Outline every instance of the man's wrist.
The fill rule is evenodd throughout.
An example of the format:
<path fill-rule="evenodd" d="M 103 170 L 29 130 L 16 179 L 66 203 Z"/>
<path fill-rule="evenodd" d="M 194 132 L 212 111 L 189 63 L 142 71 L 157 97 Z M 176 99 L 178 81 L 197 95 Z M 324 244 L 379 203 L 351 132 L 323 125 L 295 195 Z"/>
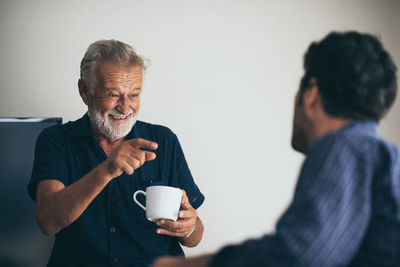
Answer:
<path fill-rule="evenodd" d="M 195 230 L 196 229 L 196 225 L 195 223 L 189 233 L 185 236 L 183 237 L 186 239 L 190 237 Z"/>
<path fill-rule="evenodd" d="M 98 167 L 94 169 L 99 172 L 101 178 L 102 176 L 104 180 L 105 178 L 106 183 L 110 182 L 112 180 L 116 177 L 117 177 L 114 173 L 110 171 L 109 161 L 108 163 L 107 160 L 98 165 Z"/>

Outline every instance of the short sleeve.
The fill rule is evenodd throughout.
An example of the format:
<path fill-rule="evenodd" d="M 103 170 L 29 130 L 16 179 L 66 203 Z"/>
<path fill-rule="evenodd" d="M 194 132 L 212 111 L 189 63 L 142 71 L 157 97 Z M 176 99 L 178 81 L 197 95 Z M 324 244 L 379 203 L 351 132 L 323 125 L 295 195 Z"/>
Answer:
<path fill-rule="evenodd" d="M 28 192 L 31 198 L 36 202 L 36 193 L 37 185 L 40 181 L 48 179 L 55 179 L 61 181 L 65 186 L 68 182 L 68 171 L 66 166 L 65 155 L 63 147 L 63 142 L 62 131 L 57 125 L 49 128 L 44 129 L 38 137 L 35 147 L 34 162 L 30 182 L 28 185 Z"/>
<path fill-rule="evenodd" d="M 205 199 L 203 195 L 200 191 L 193 178 L 184 155 L 182 148 L 175 134 L 174 135 L 174 147 L 173 145 L 174 153 L 173 151 L 174 158 L 174 162 L 173 164 L 174 168 L 173 172 L 177 172 L 172 175 L 177 179 L 179 187 L 185 190 L 188 197 L 189 201 L 193 208 L 197 209 L 201 206 Z"/>

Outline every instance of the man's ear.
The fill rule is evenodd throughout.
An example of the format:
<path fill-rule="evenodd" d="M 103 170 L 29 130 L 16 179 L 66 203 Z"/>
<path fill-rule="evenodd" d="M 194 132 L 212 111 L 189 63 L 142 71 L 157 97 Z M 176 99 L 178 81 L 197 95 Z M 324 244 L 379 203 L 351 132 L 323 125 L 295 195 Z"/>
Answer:
<path fill-rule="evenodd" d="M 311 118 L 318 114 L 318 113 L 322 107 L 322 99 L 319 91 L 319 87 L 316 79 L 312 77 L 309 81 L 309 85 L 307 89 L 307 90 L 304 91 L 303 96 L 303 100 L 304 110 L 309 118 Z"/>
<path fill-rule="evenodd" d="M 79 79 L 78 82 L 79 92 L 81 97 L 83 101 L 86 105 L 89 105 L 89 95 L 90 93 L 88 88 L 87 88 L 85 83 L 83 79 Z"/>

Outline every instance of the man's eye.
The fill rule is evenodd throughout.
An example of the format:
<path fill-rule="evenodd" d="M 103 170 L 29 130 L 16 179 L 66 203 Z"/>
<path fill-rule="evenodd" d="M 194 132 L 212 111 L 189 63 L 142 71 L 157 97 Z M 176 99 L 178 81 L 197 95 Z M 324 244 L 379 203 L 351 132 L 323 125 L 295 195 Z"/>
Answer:
<path fill-rule="evenodd" d="M 112 98 L 118 98 L 119 97 L 118 94 L 109 94 L 108 96 Z"/>
<path fill-rule="evenodd" d="M 132 94 L 131 93 L 130 98 L 134 98 L 138 97 L 138 94 Z"/>

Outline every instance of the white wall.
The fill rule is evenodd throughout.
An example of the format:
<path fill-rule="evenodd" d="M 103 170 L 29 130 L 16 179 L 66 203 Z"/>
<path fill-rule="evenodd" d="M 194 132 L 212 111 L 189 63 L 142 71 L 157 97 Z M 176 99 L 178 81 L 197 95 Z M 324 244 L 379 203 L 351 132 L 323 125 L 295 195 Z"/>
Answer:
<path fill-rule="evenodd" d="M 96 40 L 114 38 L 131 44 L 152 63 L 147 72 L 140 115 L 142 120 L 168 126 L 179 136 L 194 177 L 206 197 L 206 203 L 198 210 L 206 228 L 203 241 L 197 248 L 185 250 L 190 255 L 213 251 L 230 242 L 237 242 L 273 230 L 274 224 L 290 201 L 302 157 L 290 148 L 292 105 L 302 71 L 302 57 L 310 42 L 324 37 L 329 31 L 354 29 L 379 35 L 400 68 L 400 1 L 234 1 L 230 0 L 175 1 L 78 1 L 24 1 L 0 0 L 0 116 L 62 116 L 65 122 L 79 118 L 87 109 L 78 95 L 79 63 L 88 45 Z M 399 100 L 382 124 L 381 134 L 400 145 Z"/>

